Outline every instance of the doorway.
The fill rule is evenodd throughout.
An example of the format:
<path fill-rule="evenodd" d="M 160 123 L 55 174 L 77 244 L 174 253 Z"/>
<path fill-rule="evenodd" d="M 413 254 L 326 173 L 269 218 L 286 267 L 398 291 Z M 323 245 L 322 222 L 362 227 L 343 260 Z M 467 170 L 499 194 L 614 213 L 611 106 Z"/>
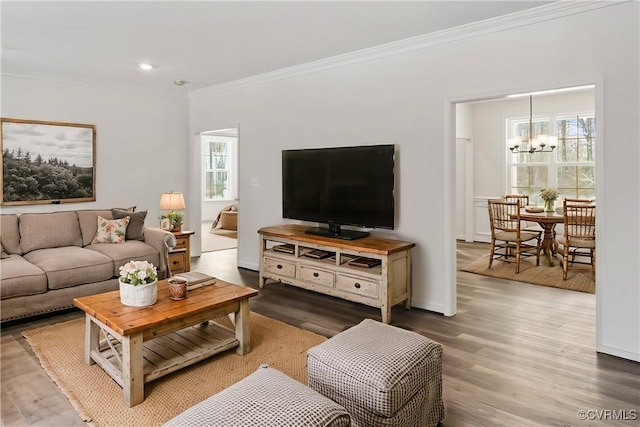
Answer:
<path fill-rule="evenodd" d="M 200 201 L 201 205 L 201 253 L 232 249 L 237 248 L 237 217 L 239 209 L 238 202 L 238 127 L 213 130 L 200 133 L 200 144 L 202 156 L 201 187 Z"/>
<path fill-rule="evenodd" d="M 594 197 L 597 185 L 597 163 L 600 159 L 591 146 L 589 157 L 582 159 L 578 154 L 568 155 L 561 147 L 550 153 L 538 153 L 518 162 L 511 159 L 522 156 L 513 154 L 508 150 L 506 142 L 510 135 L 510 126 L 517 122 L 526 122 L 531 117 L 536 121 L 546 123 L 551 134 L 567 135 L 573 131 L 559 128 L 571 122 L 576 122 L 576 117 L 595 117 L 595 87 L 582 87 L 536 96 L 534 108 L 531 111 L 526 97 L 515 98 L 507 97 L 456 103 L 455 192 L 456 213 L 454 234 L 458 240 L 490 242 L 490 234 L 486 200 L 490 198 L 501 198 L 506 194 L 529 194 L 531 205 L 542 205 L 539 194 L 541 188 L 557 188 L 561 198 L 570 197 Z M 575 141 L 567 139 L 565 146 L 577 153 L 580 149 Z M 555 156 L 562 151 L 564 157 Z"/>
<path fill-rule="evenodd" d="M 509 132 L 509 118 L 527 118 L 531 114 L 526 103 L 519 107 L 505 96 L 492 96 L 484 99 L 460 100 L 451 104 L 451 113 L 455 118 L 455 132 L 447 140 L 452 141 L 450 165 L 456 170 L 450 186 L 456 196 L 451 198 L 451 252 L 453 256 L 452 269 L 474 260 L 468 259 L 470 251 L 465 242 L 490 242 L 490 235 L 487 204 L 488 198 L 502 198 L 513 186 L 513 176 L 509 168 L 509 151 L 506 143 Z M 594 84 L 585 87 L 576 85 L 556 93 L 546 93 L 542 102 L 534 105 L 533 118 L 550 117 L 551 121 L 566 116 L 582 115 L 590 112 L 597 117 L 602 110 L 602 94 Z M 599 122 L 597 130 L 594 171 L 594 196 L 602 191 L 602 124 Z M 455 313 L 457 293 L 457 271 L 451 271 L 453 285 L 449 289 L 450 312 Z M 549 185 L 559 186 L 560 181 L 557 176 Z M 600 325 L 594 320 L 597 342 Z M 594 297 L 597 318 L 599 294 Z M 457 251 L 459 241 L 464 249 Z M 457 214 L 459 208 L 463 214 Z M 556 268 L 561 269 L 556 261 Z"/>

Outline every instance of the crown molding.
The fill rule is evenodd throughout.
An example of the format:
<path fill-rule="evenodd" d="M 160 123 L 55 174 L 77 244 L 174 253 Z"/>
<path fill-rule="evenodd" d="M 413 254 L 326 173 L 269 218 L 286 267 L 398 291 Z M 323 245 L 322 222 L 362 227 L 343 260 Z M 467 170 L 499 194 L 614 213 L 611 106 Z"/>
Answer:
<path fill-rule="evenodd" d="M 3 70 L 0 74 L 3 77 L 9 77 L 19 79 L 41 81 L 59 84 L 68 84 L 76 86 L 82 86 L 101 89 L 116 90 L 126 92 L 144 93 L 149 95 L 164 96 L 169 96 L 182 99 L 187 99 L 188 95 L 185 91 L 173 91 L 169 89 L 154 89 L 137 86 L 126 86 L 109 83 L 88 82 L 70 79 L 44 77 L 21 74 L 20 73 Z"/>
<path fill-rule="evenodd" d="M 596 0 L 563 0 L 549 4 L 526 10 L 468 24 L 432 33 L 426 34 L 323 59 L 224 83 L 217 85 L 191 91 L 188 95 L 190 99 L 194 99 L 205 96 L 291 78 L 370 61 L 454 42 L 466 39 L 510 30 L 553 20 L 594 10 L 630 2 L 635 0 L 610 1 Z"/>

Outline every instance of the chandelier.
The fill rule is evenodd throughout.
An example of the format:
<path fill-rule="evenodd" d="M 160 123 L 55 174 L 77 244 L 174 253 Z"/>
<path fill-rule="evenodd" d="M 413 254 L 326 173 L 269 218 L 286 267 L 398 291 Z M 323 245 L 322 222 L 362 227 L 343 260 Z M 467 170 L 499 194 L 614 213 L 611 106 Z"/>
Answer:
<path fill-rule="evenodd" d="M 557 147 L 557 137 L 543 134 L 537 135 L 532 138 L 533 134 L 532 107 L 532 95 L 529 95 L 530 100 L 529 131 L 529 135 L 530 141 L 524 140 L 519 135 L 509 139 L 509 150 L 513 153 L 530 153 L 551 152 Z M 523 147 L 523 142 L 530 142 L 528 145 Z"/>

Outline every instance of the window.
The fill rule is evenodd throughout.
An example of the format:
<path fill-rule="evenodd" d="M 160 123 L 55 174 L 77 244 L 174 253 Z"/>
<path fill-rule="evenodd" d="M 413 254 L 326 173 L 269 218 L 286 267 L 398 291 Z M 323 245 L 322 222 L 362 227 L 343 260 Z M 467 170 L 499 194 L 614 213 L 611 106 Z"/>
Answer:
<path fill-rule="evenodd" d="M 204 200 L 231 200 L 236 198 L 236 173 L 235 168 L 236 162 L 237 142 L 237 138 L 233 137 L 209 135 L 202 135 L 204 163 L 203 171 L 204 173 L 203 181 L 204 195 Z"/>
<path fill-rule="evenodd" d="M 558 134 L 558 146 L 555 154 L 557 166 L 557 188 L 560 194 L 569 197 L 590 198 L 595 197 L 595 118 L 591 116 L 564 117 L 557 120 Z"/>
<path fill-rule="evenodd" d="M 556 188 L 562 198 L 571 197 L 590 198 L 595 197 L 595 117 L 593 113 L 581 115 L 560 115 L 547 118 L 539 118 L 532 121 L 534 134 L 554 134 L 558 136 L 558 147 L 551 153 L 508 153 L 508 194 L 529 194 L 530 204 L 537 205 L 544 204 L 539 195 L 541 188 Z M 529 121 L 521 119 L 508 119 L 509 138 L 520 135 L 524 141 L 529 139 Z M 527 149 L 527 143 L 523 143 L 522 148 Z"/>

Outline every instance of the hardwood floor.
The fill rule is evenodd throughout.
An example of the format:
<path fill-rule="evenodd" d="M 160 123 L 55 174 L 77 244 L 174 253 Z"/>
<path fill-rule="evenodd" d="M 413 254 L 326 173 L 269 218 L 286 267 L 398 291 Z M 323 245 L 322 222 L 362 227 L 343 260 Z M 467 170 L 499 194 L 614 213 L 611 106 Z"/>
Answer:
<path fill-rule="evenodd" d="M 444 344 L 443 391 L 447 414 L 442 427 L 475 426 L 581 426 L 586 425 L 637 426 L 640 413 L 640 364 L 595 353 L 595 295 L 485 277 L 458 271 L 458 315 L 450 317 L 418 309 L 405 310 L 400 306 L 393 309 L 392 324 L 418 332 Z M 81 312 L 74 310 L 60 314 L 2 326 L 1 366 L 1 426 L 71 426 L 84 425 L 65 397 L 44 372 L 21 334 L 23 330 L 82 317 Z M 250 304 L 253 311 L 330 337 L 367 317 L 380 320 L 379 310 L 277 283 L 269 283 Z M 236 249 L 207 253 L 192 262 L 192 269 L 209 273 L 227 281 L 257 287 L 258 273 L 236 268 Z M 488 251 L 487 245 L 460 243 L 458 247 L 458 267 L 465 266 Z M 579 410 L 587 411 L 589 419 L 606 416 L 619 421 L 580 420 Z"/>

